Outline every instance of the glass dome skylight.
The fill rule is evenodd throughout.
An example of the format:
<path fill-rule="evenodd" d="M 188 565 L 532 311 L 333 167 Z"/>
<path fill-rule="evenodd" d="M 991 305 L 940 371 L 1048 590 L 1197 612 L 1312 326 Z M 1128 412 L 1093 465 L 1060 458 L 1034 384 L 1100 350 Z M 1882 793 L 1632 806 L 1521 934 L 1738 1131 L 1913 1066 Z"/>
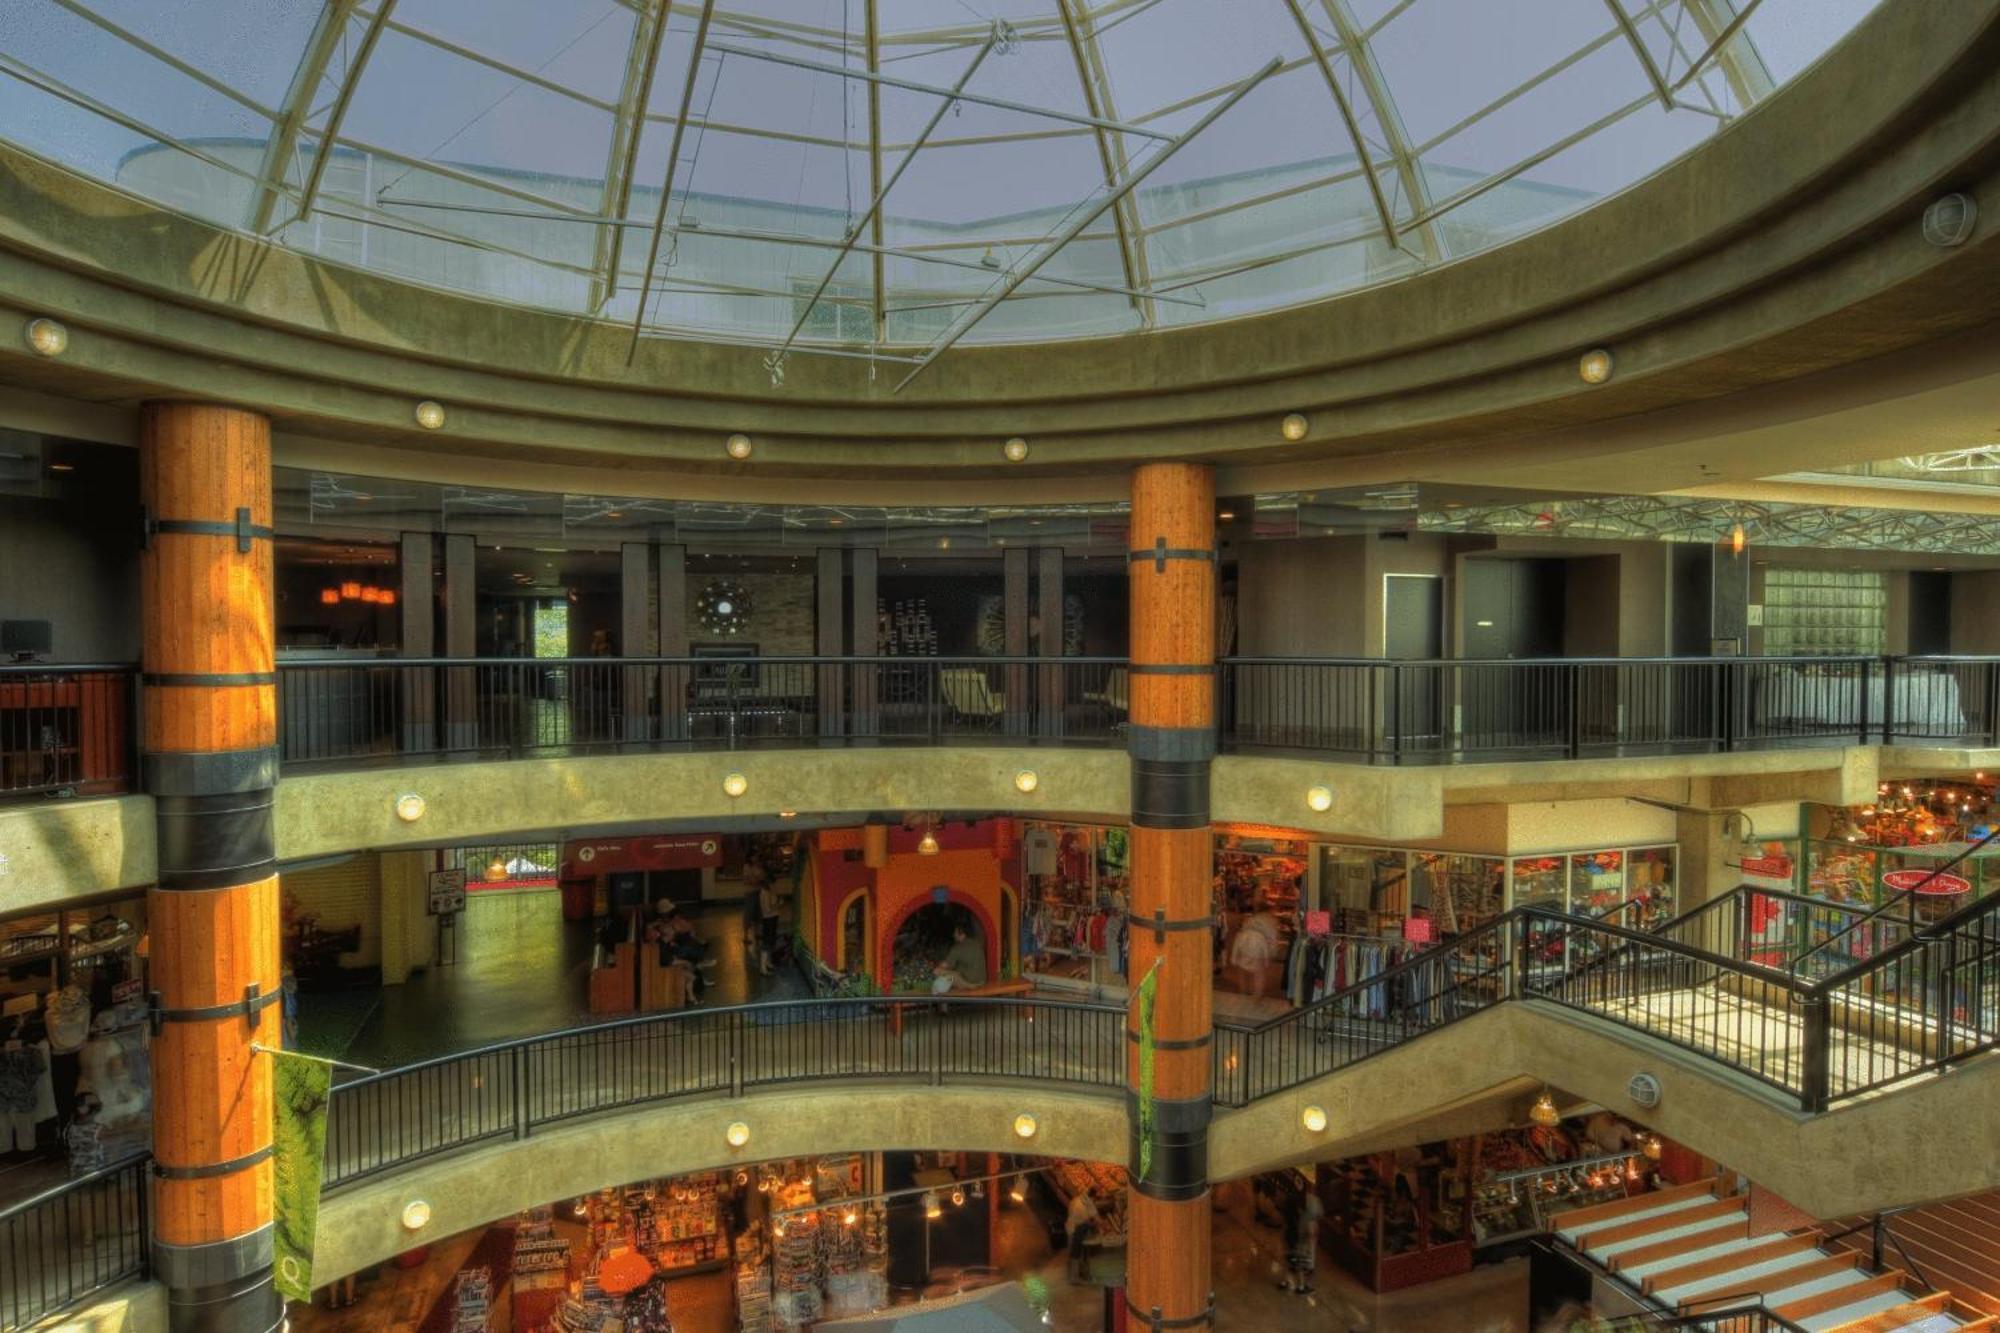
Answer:
<path fill-rule="evenodd" d="M 1818 57 L 1874 4 L 1864 0 L 724 0 L 11 0 L 0 6 L 0 137 L 159 204 L 336 261 L 447 289 L 664 332 L 756 343 L 783 357 L 804 350 L 922 361 L 951 343 L 1104 335 L 1246 314 L 1393 279 L 1506 242 L 1624 187 L 1700 143 Z"/>

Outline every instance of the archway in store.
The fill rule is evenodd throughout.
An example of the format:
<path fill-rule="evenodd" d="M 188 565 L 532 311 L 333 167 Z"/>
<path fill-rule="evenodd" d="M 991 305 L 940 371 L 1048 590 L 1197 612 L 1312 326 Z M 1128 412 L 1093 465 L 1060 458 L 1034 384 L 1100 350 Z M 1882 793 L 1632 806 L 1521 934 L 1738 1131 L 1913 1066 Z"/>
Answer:
<path fill-rule="evenodd" d="M 877 980 L 884 990 L 929 988 L 933 965 L 942 958 L 953 942 L 955 929 L 962 926 L 980 946 L 986 958 L 989 976 L 998 974 L 998 939 L 991 916 L 974 900 L 953 890 L 944 890 L 945 898 L 910 904 L 884 934 L 885 949 L 877 964 Z"/>

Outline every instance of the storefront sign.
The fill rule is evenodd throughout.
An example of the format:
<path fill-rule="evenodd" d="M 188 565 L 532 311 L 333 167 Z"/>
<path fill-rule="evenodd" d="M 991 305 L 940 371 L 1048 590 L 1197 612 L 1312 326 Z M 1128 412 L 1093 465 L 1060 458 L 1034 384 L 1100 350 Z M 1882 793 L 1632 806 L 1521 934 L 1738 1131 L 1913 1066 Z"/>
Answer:
<path fill-rule="evenodd" d="M 466 871 L 461 867 L 430 872 L 428 881 L 429 895 L 428 912 L 434 915 L 443 915 L 463 911 L 466 900 Z"/>
<path fill-rule="evenodd" d="M 1970 882 L 1960 876 L 1917 869 L 1903 869 L 1882 874 L 1882 883 L 1889 888 L 1901 891 L 1913 891 L 1923 895 L 1956 895 L 1969 893 L 1973 887 Z"/>
<path fill-rule="evenodd" d="M 593 840 L 564 844 L 562 860 L 562 877 L 566 879 L 592 879 L 614 872 L 711 868 L 721 865 L 721 841 L 718 835 L 684 835 L 680 836 Z"/>
<path fill-rule="evenodd" d="M 143 980 L 134 978 L 114 984 L 111 990 L 111 998 L 113 1006 L 139 1000 L 143 993 Z"/>
<path fill-rule="evenodd" d="M 1747 876 L 1763 879 L 1790 881 L 1794 874 L 1794 862 L 1789 854 L 1782 852 L 1768 852 L 1763 855 L 1744 859 L 1740 866 L 1742 873 Z"/>

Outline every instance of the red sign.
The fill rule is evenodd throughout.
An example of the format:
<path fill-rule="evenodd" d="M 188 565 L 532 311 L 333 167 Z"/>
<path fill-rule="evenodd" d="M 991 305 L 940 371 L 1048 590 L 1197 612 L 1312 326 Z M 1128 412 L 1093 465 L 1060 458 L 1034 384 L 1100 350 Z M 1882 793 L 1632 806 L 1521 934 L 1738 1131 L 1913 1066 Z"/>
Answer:
<path fill-rule="evenodd" d="M 1403 920 L 1403 936 L 1407 942 L 1426 943 L 1432 940 L 1432 922 L 1427 918 L 1410 917 Z"/>
<path fill-rule="evenodd" d="M 1970 882 L 1960 876 L 1917 869 L 1905 869 L 1886 873 L 1881 877 L 1884 886 L 1901 891 L 1914 891 L 1924 895 L 1956 895 L 1968 893 L 1973 887 Z"/>
<path fill-rule="evenodd" d="M 1794 873 L 1794 862 L 1787 853 L 1767 854 L 1761 856 L 1748 858 L 1742 861 L 1740 868 L 1745 875 L 1767 879 L 1791 880 Z"/>
<path fill-rule="evenodd" d="M 702 834 L 590 840 L 564 844 L 561 876 L 566 879 L 592 879 L 614 872 L 718 867 L 722 862 L 720 835 Z"/>

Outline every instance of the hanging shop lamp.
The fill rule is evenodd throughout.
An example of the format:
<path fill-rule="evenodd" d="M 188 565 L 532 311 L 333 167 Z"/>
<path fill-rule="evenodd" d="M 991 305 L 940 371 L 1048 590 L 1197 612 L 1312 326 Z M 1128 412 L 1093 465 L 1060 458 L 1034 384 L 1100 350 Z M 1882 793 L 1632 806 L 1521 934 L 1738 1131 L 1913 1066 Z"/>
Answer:
<path fill-rule="evenodd" d="M 942 1209 L 935 1192 L 927 1191 L 922 1197 L 925 1215 L 928 1220 L 936 1220 L 942 1216 Z"/>
<path fill-rule="evenodd" d="M 1561 1122 L 1561 1116 L 1549 1092 L 1545 1087 L 1529 1111 L 1527 1116 L 1533 1124 L 1545 1128 L 1553 1128 Z"/>

